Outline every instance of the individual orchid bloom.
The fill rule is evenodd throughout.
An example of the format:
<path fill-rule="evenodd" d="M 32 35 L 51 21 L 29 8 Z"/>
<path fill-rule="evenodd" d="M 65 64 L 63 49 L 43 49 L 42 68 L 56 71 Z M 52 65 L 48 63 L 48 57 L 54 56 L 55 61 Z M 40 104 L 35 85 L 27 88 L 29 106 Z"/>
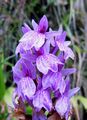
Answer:
<path fill-rule="evenodd" d="M 60 51 L 63 51 L 65 55 L 65 57 L 66 61 L 69 57 L 73 59 L 74 59 L 74 54 L 70 47 L 67 46 L 69 46 L 71 42 L 69 41 L 65 41 L 66 36 L 66 32 L 62 32 L 64 33 L 59 37 L 61 38 L 57 37 L 56 40 L 56 42 Z"/>
<path fill-rule="evenodd" d="M 79 90 L 79 87 L 77 87 L 73 89 L 70 90 L 70 81 L 68 80 L 66 80 L 66 87 L 64 93 L 59 96 L 57 96 L 58 98 L 55 105 L 55 108 L 58 113 L 58 115 L 59 113 L 61 117 L 65 117 L 67 119 L 65 120 L 69 120 L 67 118 L 69 117 L 67 117 L 70 111 L 71 106 L 70 108 L 71 104 L 70 103 L 70 98 L 76 94 Z M 58 90 L 58 92 L 59 92 L 59 91 Z M 62 103 L 62 104 L 61 105 L 61 103 Z"/>
<path fill-rule="evenodd" d="M 57 46 L 58 46 L 58 48 L 56 47 L 56 49 L 57 51 L 59 47 L 59 50 L 64 52 L 66 61 L 69 57 L 73 59 L 74 59 L 74 54 L 70 47 L 67 47 L 70 45 L 70 41 L 65 41 L 66 37 L 66 32 L 64 31 L 63 30 L 62 26 L 60 26 L 58 31 L 55 35 L 55 36 L 52 37 L 51 35 L 51 37 L 49 36 L 50 41 L 52 46 L 54 47 Z M 51 28 L 50 31 L 52 31 Z M 57 34 L 58 35 L 56 35 L 56 34 Z"/>
<path fill-rule="evenodd" d="M 55 55 L 51 54 L 46 54 L 48 55 L 43 55 L 39 56 L 36 60 L 36 65 L 38 70 L 44 74 L 47 74 L 49 70 L 54 71 L 52 72 L 57 72 L 58 70 L 58 64 L 63 64 Z"/>
<path fill-rule="evenodd" d="M 56 39 L 55 41 L 56 37 L 59 37 L 60 39 L 61 34 L 62 36 L 63 30 L 62 25 L 60 25 L 58 31 L 53 31 L 50 27 L 49 32 L 49 34 L 47 34 L 47 38 L 50 40 L 50 44 L 54 47 L 56 46 Z"/>
<path fill-rule="evenodd" d="M 65 85 L 64 77 L 69 75 L 75 72 L 77 70 L 74 68 L 65 68 L 67 69 L 62 69 L 61 72 L 55 72 L 49 71 L 48 74 L 44 75 L 42 79 L 42 85 L 44 89 L 46 89 L 50 87 L 53 91 L 55 91 L 59 90 L 61 94 L 64 92 L 66 84 Z"/>
<path fill-rule="evenodd" d="M 12 69 L 13 73 L 13 78 L 15 83 L 18 83 L 23 77 L 27 77 L 27 76 L 32 78 L 33 79 L 37 78 L 36 77 L 36 69 L 34 65 L 28 60 L 21 58 L 20 58 L 18 62 L 16 64 Z"/>
<path fill-rule="evenodd" d="M 50 111 L 52 108 L 52 103 L 50 91 L 49 89 L 45 89 L 44 91 L 44 89 L 40 89 L 40 90 L 36 92 L 35 96 L 33 98 L 33 105 L 36 110 L 39 111 L 43 108 L 44 108 L 48 111 Z"/>
<path fill-rule="evenodd" d="M 48 28 L 48 21 L 46 16 L 44 15 L 41 19 L 38 25 L 33 19 L 32 22 L 32 23 L 34 30 L 32 30 L 25 24 L 24 28 L 23 26 L 22 29 L 23 33 L 24 33 L 23 37 L 19 40 L 20 43 L 19 44 L 22 44 L 20 45 L 18 45 L 17 49 L 20 49 L 18 48 L 22 45 L 23 49 L 26 51 L 32 49 L 34 46 L 36 50 L 39 50 L 41 46 L 42 47 L 45 41 L 45 37 L 46 39 L 45 34 L 45 33 Z"/>
<path fill-rule="evenodd" d="M 60 72 L 58 73 L 59 72 L 54 73 L 50 71 L 50 72 L 47 73 L 49 74 L 44 75 L 42 79 L 42 83 L 43 89 L 51 88 L 51 90 L 55 92 L 55 91 L 59 90 L 61 94 L 64 92 L 65 88 L 66 85 L 61 73 Z"/>
<path fill-rule="evenodd" d="M 18 95 L 26 100 L 26 98 L 31 99 L 33 99 L 33 97 L 36 91 L 36 86 L 33 80 L 29 77 L 25 77 L 23 78 L 19 81 L 17 85 L 18 89 Z"/>

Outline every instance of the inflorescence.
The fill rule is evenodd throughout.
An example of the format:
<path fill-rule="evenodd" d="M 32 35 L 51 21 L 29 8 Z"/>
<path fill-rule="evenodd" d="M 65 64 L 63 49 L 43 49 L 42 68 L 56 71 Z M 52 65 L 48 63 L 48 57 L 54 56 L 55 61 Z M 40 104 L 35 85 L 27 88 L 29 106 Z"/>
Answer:
<path fill-rule="evenodd" d="M 19 107 L 25 106 L 24 107 L 26 113 L 26 104 L 27 104 L 32 107 L 33 112 L 32 115 L 32 120 L 47 120 L 47 116 L 45 114 L 46 110 L 49 114 L 49 112 L 53 111 L 57 112 L 60 116 L 62 118 L 66 118 L 64 119 L 68 120 L 69 115 L 72 108 L 70 102 L 71 97 L 76 93 L 79 91 L 79 87 L 74 88 L 70 90 L 70 74 L 72 74 L 77 70 L 74 68 L 65 68 L 65 63 L 66 65 L 68 58 L 74 59 L 74 54 L 70 47 L 69 46 L 71 42 L 69 41 L 65 41 L 66 37 L 66 32 L 62 30 L 64 29 L 60 26 L 58 31 L 54 31 L 50 28 L 48 32 L 48 21 L 46 16 L 44 14 L 38 25 L 33 19 L 32 21 L 33 31 L 25 22 L 23 27 L 22 28 L 23 35 L 21 39 L 20 38 L 19 43 L 16 49 L 16 55 L 20 54 L 20 58 L 12 69 L 13 73 L 13 79 L 17 86 L 13 94 L 13 101 L 15 108 L 18 107 L 18 103 L 16 101 L 16 97 L 22 102 L 22 106 Z M 40 111 L 43 111 L 43 114 L 40 113 Z"/>

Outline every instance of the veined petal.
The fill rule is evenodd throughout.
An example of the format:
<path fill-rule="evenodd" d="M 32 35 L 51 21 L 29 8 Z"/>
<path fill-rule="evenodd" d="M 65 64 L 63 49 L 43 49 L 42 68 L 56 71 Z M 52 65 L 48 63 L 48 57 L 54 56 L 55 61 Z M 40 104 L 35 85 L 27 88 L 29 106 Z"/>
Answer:
<path fill-rule="evenodd" d="M 31 78 L 27 77 L 23 78 L 19 81 L 18 86 L 18 90 L 25 98 L 27 96 L 29 99 L 32 98 L 36 91 L 36 87 L 35 84 Z"/>
<path fill-rule="evenodd" d="M 74 60 L 74 54 L 72 50 L 70 49 L 72 48 L 67 47 L 65 53 L 65 59 L 67 60 L 69 57 Z"/>
<path fill-rule="evenodd" d="M 67 42 L 66 44 L 59 41 L 57 41 L 57 44 L 60 50 L 60 51 L 64 51 L 65 55 L 65 57 L 66 61 L 69 57 L 73 59 L 74 59 L 74 54 L 72 50 L 71 51 L 71 47 L 70 49 L 67 45 L 71 43 Z"/>
<path fill-rule="evenodd" d="M 51 80 L 51 72 L 48 72 L 48 74 L 44 75 L 42 79 L 42 83 L 43 89 L 47 89 L 47 88 L 51 87 L 50 78 Z"/>
<path fill-rule="evenodd" d="M 21 78 L 25 76 L 26 68 L 25 69 L 23 62 L 24 64 L 23 59 L 20 59 L 16 64 L 13 68 L 12 66 L 13 76 L 14 82 L 18 83 L 18 82 Z"/>
<path fill-rule="evenodd" d="M 39 23 L 38 30 L 40 33 L 45 33 L 47 31 L 48 27 L 48 21 L 46 16 L 44 15 L 41 19 Z"/>
<path fill-rule="evenodd" d="M 35 63 L 36 62 L 36 58 L 37 56 L 32 54 L 30 51 L 26 51 L 25 53 L 20 54 L 21 58 L 22 58 L 28 61 L 32 61 L 32 63 Z"/>
<path fill-rule="evenodd" d="M 36 60 L 36 65 L 38 70 L 43 73 L 46 74 L 47 74 L 49 68 L 48 68 L 47 64 L 44 59 L 43 56 L 39 56 Z"/>
<path fill-rule="evenodd" d="M 36 63 L 38 70 L 44 74 L 47 74 L 48 70 L 50 70 L 54 72 L 57 72 L 58 70 L 58 64 L 62 64 L 58 58 L 54 55 L 53 54 L 49 54 L 47 55 L 42 55 L 37 58 Z"/>
<path fill-rule="evenodd" d="M 70 103 L 69 102 L 68 98 L 64 96 L 62 97 L 60 97 L 57 101 L 55 105 L 55 108 L 58 113 L 61 117 L 64 117 L 66 112 L 67 112 L 68 107 Z"/>
<path fill-rule="evenodd" d="M 60 93 L 63 94 L 65 90 L 66 86 L 64 79 L 62 78 L 60 82 L 59 89 Z"/>
<path fill-rule="evenodd" d="M 52 103 L 50 95 L 50 93 L 47 89 L 45 90 L 41 90 L 37 91 L 37 93 L 35 95 L 33 99 L 33 104 L 35 108 L 39 111 L 42 109 L 43 106 L 46 110 L 50 111 L 52 108 Z"/>
<path fill-rule="evenodd" d="M 58 41 L 56 42 L 61 52 L 62 51 L 66 51 L 67 47 L 68 46 L 64 45 L 65 44 L 60 41 Z"/>
<path fill-rule="evenodd" d="M 16 64 L 12 69 L 13 73 L 14 82 L 18 83 L 19 80 L 24 77 L 28 76 L 34 79 L 36 78 L 36 69 L 34 65 L 32 64 L 33 63 L 25 59 L 21 58 L 20 58 L 18 62 Z"/>
<path fill-rule="evenodd" d="M 40 33 L 38 33 L 34 31 L 30 31 L 26 33 L 25 33 L 21 39 L 20 38 L 20 42 L 23 42 L 24 44 L 24 50 L 29 50 L 33 47 L 35 47 L 37 51 L 44 43 L 45 41 L 45 35 Z"/>
<path fill-rule="evenodd" d="M 61 73 L 55 72 L 57 73 L 54 73 L 50 71 L 50 72 L 47 73 L 49 74 L 44 75 L 42 79 L 42 85 L 44 89 L 49 88 L 49 87 L 54 91 L 58 90 L 59 88 L 60 90 L 60 86 L 62 78 Z"/>
<path fill-rule="evenodd" d="M 41 47 L 42 47 L 45 41 L 45 35 L 40 33 L 38 35 L 37 33 L 35 37 L 37 37 L 35 39 L 36 41 L 34 45 L 36 50 L 38 51 L 40 48 Z"/>

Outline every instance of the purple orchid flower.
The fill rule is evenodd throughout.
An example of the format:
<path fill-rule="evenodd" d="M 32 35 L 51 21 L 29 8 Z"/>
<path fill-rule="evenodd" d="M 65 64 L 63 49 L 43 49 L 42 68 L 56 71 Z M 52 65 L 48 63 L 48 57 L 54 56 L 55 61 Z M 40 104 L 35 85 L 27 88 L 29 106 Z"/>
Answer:
<path fill-rule="evenodd" d="M 75 72 L 77 70 L 74 68 L 68 68 L 64 69 L 64 68 L 60 71 L 62 72 L 55 72 L 49 71 L 48 74 L 44 75 L 43 76 L 42 81 L 42 85 L 44 89 L 46 89 L 50 87 L 53 91 L 55 91 L 59 90 L 61 94 L 64 92 L 66 84 L 65 85 L 64 77 L 69 75 Z"/>
<path fill-rule="evenodd" d="M 18 95 L 26 100 L 28 98 L 29 99 L 33 99 L 33 97 L 36 91 L 36 86 L 33 80 L 29 77 L 25 77 L 23 78 L 19 81 L 17 85 L 18 85 Z M 26 97 L 27 97 L 27 98 L 26 99 Z"/>
<path fill-rule="evenodd" d="M 44 89 L 46 90 L 40 89 L 41 90 L 37 91 L 33 99 L 33 106 L 37 109 L 35 110 L 39 111 L 43 108 L 44 108 L 48 111 L 50 111 L 52 108 L 52 104 L 50 90 L 48 89 Z"/>
<path fill-rule="evenodd" d="M 57 45 L 58 46 L 57 50 L 59 47 L 59 50 L 64 52 L 65 56 L 64 58 L 67 60 L 69 57 L 73 59 L 74 59 L 74 54 L 70 47 L 67 46 L 69 46 L 71 42 L 69 41 L 65 41 L 66 36 L 66 32 L 64 31 L 63 30 L 62 26 L 60 26 L 58 31 L 55 35 L 55 37 L 52 37 L 52 36 L 49 38 L 52 46 L 55 47 Z M 52 31 L 51 28 L 50 31 Z M 56 34 L 57 34 L 57 35 L 56 36 Z"/>
<path fill-rule="evenodd" d="M 74 55 L 70 47 L 69 48 L 70 42 L 71 41 L 65 41 L 66 37 L 66 32 L 62 30 L 64 29 L 60 26 L 58 31 L 52 31 L 52 29 L 50 29 L 48 33 L 47 31 L 48 27 L 48 21 L 45 15 L 44 14 L 38 25 L 33 19 L 32 22 L 33 30 L 25 23 L 23 27 L 22 28 L 23 36 L 20 40 L 18 45 L 16 49 L 16 54 L 18 54 L 19 52 L 20 58 L 14 67 L 12 68 L 13 72 L 13 77 L 14 81 L 17 85 L 17 87 L 13 95 L 13 102 L 16 108 L 17 104 L 18 103 L 15 103 L 16 96 L 17 96 L 19 100 L 21 98 L 24 105 L 27 105 L 24 103 L 28 103 L 32 108 L 33 109 L 32 120 L 45 120 L 50 119 L 45 115 L 44 110 L 50 112 L 53 110 L 57 112 L 61 116 L 59 117 L 63 117 L 67 120 L 68 120 L 69 113 L 71 109 L 70 99 L 74 96 L 73 95 L 79 91 L 79 88 L 77 87 L 73 89 L 70 89 L 70 81 L 66 79 L 68 79 L 69 75 L 73 74 L 77 70 L 74 68 L 65 68 L 65 64 L 66 64 L 68 58 L 70 58 L 74 59 Z"/>
<path fill-rule="evenodd" d="M 71 104 L 70 103 L 70 99 L 73 95 L 74 97 L 74 93 L 75 94 L 79 91 L 79 87 L 73 88 L 75 89 L 70 90 L 70 81 L 68 80 L 66 80 L 66 86 L 65 90 L 63 94 L 59 96 L 57 96 L 58 98 L 55 105 L 55 108 L 58 113 L 58 115 L 59 113 L 61 117 L 65 117 L 66 119 L 67 120 L 68 120 L 67 117 L 68 119 L 68 114 L 69 114 L 71 106 L 70 108 Z M 59 92 L 59 91 L 58 90 L 58 92 Z M 62 104 L 61 105 L 61 103 L 62 103 Z"/>
<path fill-rule="evenodd" d="M 36 60 L 36 63 L 38 70 L 44 74 L 47 74 L 49 70 L 54 71 L 52 72 L 57 72 L 58 70 L 58 64 L 63 64 L 55 55 L 51 54 L 46 54 L 48 55 L 43 55 L 39 56 Z"/>
<path fill-rule="evenodd" d="M 43 89 L 46 89 L 50 87 L 52 90 L 53 92 L 54 90 L 54 92 L 58 90 L 62 93 L 64 92 L 65 86 L 65 82 L 62 77 L 62 74 L 57 72 L 55 73 L 54 73 L 50 71 L 48 74 L 44 75 L 42 79 L 42 83 Z"/>
<path fill-rule="evenodd" d="M 32 64 L 33 63 L 28 60 L 21 58 L 20 58 L 18 62 L 16 64 L 12 69 L 13 73 L 13 78 L 15 83 L 18 83 L 23 77 L 27 77 L 27 76 L 32 78 L 33 79 L 37 78 L 36 77 L 36 69 L 34 65 Z"/>
<path fill-rule="evenodd" d="M 21 38 L 19 42 L 20 42 L 16 50 L 16 54 L 17 53 L 20 51 L 17 52 L 18 48 L 20 48 L 21 45 L 22 47 L 26 52 L 26 50 L 30 50 L 31 48 L 35 47 L 36 50 L 39 50 L 42 45 L 44 44 L 45 40 L 46 36 L 45 38 L 45 33 L 48 28 L 48 21 L 46 16 L 44 15 L 41 19 L 39 23 L 39 26 L 33 19 L 32 21 L 32 25 L 34 29 L 35 30 L 31 30 L 26 23 L 24 26 L 23 28 L 22 26 L 22 30 L 24 34 L 22 38 Z"/>

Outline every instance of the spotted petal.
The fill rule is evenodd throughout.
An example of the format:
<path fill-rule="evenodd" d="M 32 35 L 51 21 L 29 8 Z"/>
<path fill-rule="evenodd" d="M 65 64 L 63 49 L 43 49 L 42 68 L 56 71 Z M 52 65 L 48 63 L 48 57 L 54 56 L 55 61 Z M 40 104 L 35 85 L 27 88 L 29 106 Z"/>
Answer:
<path fill-rule="evenodd" d="M 20 38 L 20 42 L 22 42 L 24 44 L 23 47 L 25 51 L 28 50 L 29 50 L 33 47 L 35 47 L 36 50 L 40 50 L 38 49 L 44 44 L 45 40 L 45 35 L 40 33 L 38 33 L 34 31 L 30 31 L 26 33 L 25 33 L 21 39 Z"/>
<path fill-rule="evenodd" d="M 36 89 L 36 88 L 35 84 L 31 78 L 27 77 L 23 78 L 19 81 L 18 86 L 18 92 L 22 94 L 21 95 L 25 96 L 23 97 L 28 97 L 29 99 L 32 98 L 35 93 Z"/>
<path fill-rule="evenodd" d="M 39 111 L 40 111 L 42 107 L 49 111 L 52 109 L 52 103 L 49 90 L 45 89 L 47 90 L 41 90 L 37 91 L 37 92 L 34 97 L 33 100 L 33 104 L 35 108 Z"/>
<path fill-rule="evenodd" d="M 55 105 L 55 108 L 58 113 L 61 117 L 64 117 L 66 112 L 67 112 L 69 103 L 69 101 L 67 97 L 63 96 L 64 97 L 60 97 L 57 101 Z"/>
<path fill-rule="evenodd" d="M 46 55 L 42 55 L 37 58 L 36 63 L 38 70 L 44 74 L 47 74 L 49 69 L 50 70 L 52 70 L 50 71 L 57 72 L 58 70 L 58 64 L 62 64 L 58 58 L 54 55 L 53 54 L 50 54 Z"/>

